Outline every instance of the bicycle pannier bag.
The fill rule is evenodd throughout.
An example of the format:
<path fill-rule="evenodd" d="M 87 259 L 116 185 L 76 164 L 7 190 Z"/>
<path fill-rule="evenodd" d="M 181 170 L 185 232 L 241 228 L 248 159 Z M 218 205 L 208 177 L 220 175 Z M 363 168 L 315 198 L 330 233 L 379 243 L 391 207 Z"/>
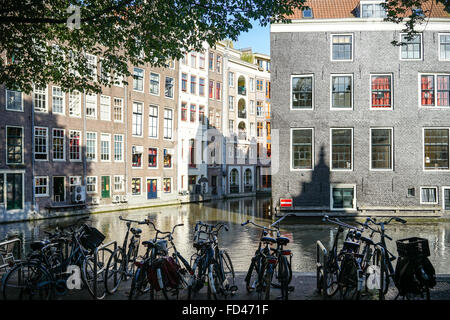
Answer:
<path fill-rule="evenodd" d="M 148 279 L 154 289 L 158 291 L 161 290 L 158 281 L 156 269 L 160 267 L 163 280 L 164 286 L 171 288 L 178 288 L 180 281 L 178 271 L 180 268 L 179 266 L 172 257 L 164 257 L 154 261 L 153 265 L 150 269 L 148 273 Z"/>

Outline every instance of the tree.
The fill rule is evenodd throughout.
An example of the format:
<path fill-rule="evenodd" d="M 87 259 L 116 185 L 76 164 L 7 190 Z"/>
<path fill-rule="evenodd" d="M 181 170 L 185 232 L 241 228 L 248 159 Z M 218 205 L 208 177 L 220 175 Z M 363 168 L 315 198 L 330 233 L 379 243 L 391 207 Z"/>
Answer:
<path fill-rule="evenodd" d="M 250 21 L 254 19 L 264 26 L 272 22 L 288 22 L 285 18 L 297 8 L 301 8 L 306 0 L 95 0 L 0 0 L 0 83 L 11 89 L 19 89 L 28 93 L 32 91 L 33 84 L 41 86 L 51 82 L 60 86 L 65 90 L 83 90 L 99 92 L 102 85 L 110 85 L 131 75 L 127 64 L 138 65 L 148 63 L 155 66 L 164 66 L 171 59 L 181 59 L 184 52 L 192 50 L 200 51 L 205 40 L 210 46 L 223 39 L 237 40 L 239 33 L 248 31 L 252 27 Z M 103 72 L 93 73 L 93 68 L 99 62 Z M 99 57 L 99 61 L 95 61 L 93 56 Z"/>

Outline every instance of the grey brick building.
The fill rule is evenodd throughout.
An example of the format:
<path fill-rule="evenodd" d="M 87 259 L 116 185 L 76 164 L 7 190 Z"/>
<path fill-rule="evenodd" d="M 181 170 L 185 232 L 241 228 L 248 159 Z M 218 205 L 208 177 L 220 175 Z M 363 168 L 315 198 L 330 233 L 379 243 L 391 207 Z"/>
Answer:
<path fill-rule="evenodd" d="M 450 111 L 450 17 L 441 6 L 430 7 L 428 2 L 424 3 L 423 12 L 431 16 L 426 25 L 418 26 L 418 35 L 408 40 L 402 33 L 403 26 L 383 21 L 384 12 L 378 1 L 347 0 L 330 2 L 312 0 L 307 3 L 312 10 L 294 12 L 291 24 L 273 24 L 271 28 L 272 88 L 273 131 L 279 131 L 279 169 L 273 170 L 272 193 L 274 206 L 279 206 L 281 198 L 293 198 L 293 208 L 287 209 L 306 213 L 331 211 L 337 214 L 381 214 L 391 213 L 407 215 L 442 214 L 450 210 L 450 188 L 449 145 Z M 390 43 L 395 39 L 405 44 L 397 47 Z"/>

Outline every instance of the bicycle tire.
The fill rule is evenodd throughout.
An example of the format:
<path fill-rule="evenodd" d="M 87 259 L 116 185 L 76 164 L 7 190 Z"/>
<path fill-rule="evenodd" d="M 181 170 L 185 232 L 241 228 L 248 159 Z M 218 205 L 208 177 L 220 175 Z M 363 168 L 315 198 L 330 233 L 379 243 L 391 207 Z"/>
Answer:
<path fill-rule="evenodd" d="M 97 279 L 97 293 L 94 292 L 94 282 L 93 284 L 94 276 L 94 256 L 87 256 L 83 262 L 82 269 L 82 279 L 90 294 L 94 299 L 100 300 L 104 298 L 106 294 L 106 290 L 104 286 L 105 279 L 104 279 L 108 257 L 105 256 L 105 253 L 112 255 L 112 251 L 108 248 L 104 248 L 98 251 Z M 98 284 L 102 284 L 99 288 Z"/>
<path fill-rule="evenodd" d="M 327 297 L 331 297 L 335 295 L 339 290 L 338 277 L 339 279 L 339 268 L 336 262 L 336 260 L 332 259 L 331 262 L 327 262 L 324 267 L 324 272 L 326 275 L 326 279 L 324 279 L 324 292 L 326 296 Z"/>
<path fill-rule="evenodd" d="M 235 274 L 234 269 L 231 258 L 226 250 L 224 250 L 220 252 L 220 274 L 224 276 L 224 279 L 219 279 L 220 281 L 220 287 L 222 292 L 221 292 L 225 298 L 228 296 L 228 292 L 232 291 L 236 286 L 235 285 Z"/>
<path fill-rule="evenodd" d="M 262 259 L 261 256 L 253 256 L 252 260 L 246 275 L 245 280 L 247 293 L 251 293 L 255 291 L 256 290 L 256 286 L 258 282 L 259 277 L 259 273 Z"/>
<path fill-rule="evenodd" d="M 106 267 L 105 274 L 105 289 L 108 294 L 112 294 L 116 292 L 122 280 L 126 280 L 125 278 L 126 270 L 124 256 L 122 248 L 117 248 L 113 253 L 109 259 Z"/>
<path fill-rule="evenodd" d="M 341 270 L 339 274 L 339 289 L 342 299 L 345 300 L 351 299 L 358 300 L 360 296 L 360 292 L 358 290 L 358 281 L 357 266 L 354 257 L 350 256 L 345 256 L 342 262 L 341 266 Z"/>
<path fill-rule="evenodd" d="M 135 272 L 132 278 L 132 281 L 129 294 L 128 296 L 128 300 L 132 300 L 136 299 L 140 296 L 149 292 L 150 291 L 150 287 L 147 276 L 147 272 L 143 270 L 143 268 L 142 267 L 138 267 Z"/>
<path fill-rule="evenodd" d="M 270 292 L 272 280 L 274 272 L 275 271 L 271 268 L 266 268 L 266 270 L 265 274 L 263 278 L 264 288 L 264 300 L 270 300 Z"/>
<path fill-rule="evenodd" d="M 4 278 L 2 280 L 2 294 L 4 300 L 32 300 L 35 296 L 39 300 L 52 300 L 55 295 L 55 282 L 49 272 L 40 264 L 33 262 L 24 262 L 15 266 L 5 274 Z M 12 284 L 17 281 L 17 285 Z M 25 282 L 24 279 L 28 279 Z"/>
<path fill-rule="evenodd" d="M 217 293 L 216 282 L 217 284 L 217 277 L 216 270 L 217 270 L 215 265 L 216 263 L 213 264 L 209 266 L 213 268 L 210 271 L 208 267 L 208 287 L 207 296 L 208 300 L 218 300 Z"/>
<path fill-rule="evenodd" d="M 379 268 L 380 272 L 380 289 L 378 289 L 379 294 L 379 300 L 384 300 L 387 293 L 389 289 L 390 280 L 389 278 L 389 274 L 386 262 L 386 256 L 382 253 L 380 249 L 377 249 L 374 254 L 373 260 L 373 264 Z"/>
<path fill-rule="evenodd" d="M 281 293 L 282 293 L 281 298 L 283 300 L 288 300 L 289 290 L 289 280 L 292 279 L 292 275 L 290 279 L 290 277 L 289 264 L 286 257 L 285 256 L 281 256 L 281 260 L 279 264 L 278 265 L 279 271 L 278 269 L 279 275 L 278 279 L 280 283 Z"/>

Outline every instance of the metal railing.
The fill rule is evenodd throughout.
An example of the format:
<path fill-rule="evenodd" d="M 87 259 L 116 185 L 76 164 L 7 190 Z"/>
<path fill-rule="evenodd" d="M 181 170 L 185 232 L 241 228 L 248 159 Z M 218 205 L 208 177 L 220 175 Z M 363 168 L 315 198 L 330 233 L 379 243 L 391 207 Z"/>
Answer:
<path fill-rule="evenodd" d="M 325 268 L 326 260 L 327 262 L 328 252 L 324 245 L 323 245 L 321 241 L 317 241 L 316 246 L 316 267 L 317 273 L 316 277 L 317 281 L 317 287 L 318 293 L 323 295 L 326 291 L 327 290 L 326 286 L 327 282 L 327 268 Z"/>
<path fill-rule="evenodd" d="M 93 270 L 94 276 L 93 274 L 94 280 L 93 289 L 94 295 L 94 299 L 102 299 L 106 294 L 106 288 L 104 288 L 104 291 L 102 295 L 102 298 L 96 298 L 98 297 L 97 293 L 98 289 L 98 274 L 99 276 L 98 267 L 98 257 L 99 251 L 103 250 L 111 246 L 115 249 L 112 250 L 111 255 L 116 251 L 117 247 L 117 241 L 111 241 L 96 248 L 94 252 L 94 272 Z M 114 284 L 118 283 L 117 282 L 117 275 L 118 274 L 114 273 Z M 104 266 L 101 267 L 104 269 L 106 269 L 108 261 L 104 261 Z M 106 273 L 106 270 L 103 270 L 103 279 L 99 279 L 106 281 L 104 273 Z"/>
<path fill-rule="evenodd" d="M 15 239 L 8 240 L 0 243 L 0 271 L 6 270 L 9 266 L 10 267 L 22 259 L 22 240 L 19 238 L 13 238 Z M 18 243 L 17 255 L 17 259 L 14 255 L 14 248 L 16 247 L 16 243 Z"/>

